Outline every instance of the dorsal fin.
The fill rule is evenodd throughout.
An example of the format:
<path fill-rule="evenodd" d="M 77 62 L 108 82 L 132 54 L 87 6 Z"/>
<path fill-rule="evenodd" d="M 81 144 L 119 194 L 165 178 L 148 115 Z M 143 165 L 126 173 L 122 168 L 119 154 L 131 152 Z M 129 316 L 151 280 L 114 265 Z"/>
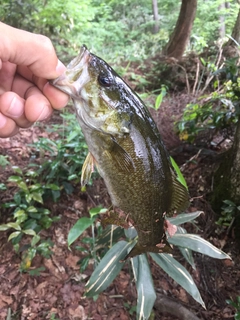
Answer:
<path fill-rule="evenodd" d="M 181 212 L 188 207 L 189 203 L 189 195 L 187 190 L 185 186 L 178 181 L 176 176 L 174 172 L 172 170 L 172 176 L 173 188 L 171 206 L 168 211 L 167 214 L 170 215 L 177 214 Z"/>

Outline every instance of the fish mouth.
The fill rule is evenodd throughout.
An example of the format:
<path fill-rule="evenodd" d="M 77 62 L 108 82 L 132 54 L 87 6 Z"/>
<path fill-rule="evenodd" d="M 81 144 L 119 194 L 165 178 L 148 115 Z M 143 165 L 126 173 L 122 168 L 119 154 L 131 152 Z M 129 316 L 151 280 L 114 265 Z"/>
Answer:
<path fill-rule="evenodd" d="M 91 58 L 91 54 L 85 45 L 83 45 L 80 50 L 79 55 L 69 63 L 65 72 L 60 76 L 54 80 L 50 80 L 50 84 L 67 94 L 74 99 L 79 100 L 81 90 L 85 85 L 86 83 L 90 81 L 90 77 L 88 71 L 88 65 Z"/>

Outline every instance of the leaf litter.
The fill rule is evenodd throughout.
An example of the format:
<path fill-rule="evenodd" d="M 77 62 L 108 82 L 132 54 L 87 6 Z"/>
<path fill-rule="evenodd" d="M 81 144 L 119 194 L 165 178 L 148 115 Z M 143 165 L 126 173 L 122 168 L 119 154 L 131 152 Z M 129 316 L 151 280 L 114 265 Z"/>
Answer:
<path fill-rule="evenodd" d="M 50 229 L 44 230 L 43 237 L 54 242 L 50 259 L 46 259 L 37 255 L 33 260 L 31 269 L 42 268 L 38 276 L 27 273 L 19 273 L 21 258 L 13 249 L 12 244 L 7 242 L 8 231 L 0 232 L 0 247 L 1 251 L 0 270 L 0 319 L 5 320 L 10 310 L 13 319 L 25 320 L 38 319 L 57 319 L 66 320 L 91 319 L 96 320 L 135 319 L 135 315 L 130 309 L 136 305 L 136 288 L 127 262 L 119 275 L 106 291 L 99 295 L 98 300 L 84 298 L 84 287 L 93 270 L 93 264 L 89 265 L 82 276 L 79 272 L 78 261 L 84 256 L 72 246 L 70 251 L 67 246 L 67 236 L 70 229 L 79 218 L 79 214 L 83 216 L 88 216 L 88 208 L 101 204 L 105 206 L 109 204 L 109 199 L 102 180 L 96 180 L 88 190 L 88 196 L 84 198 L 79 197 L 79 190 L 75 190 L 72 195 L 63 196 L 57 204 L 52 204 L 52 211 L 57 212 L 61 219 L 52 225 Z M 205 197 L 208 186 L 206 174 L 209 174 L 209 161 L 200 156 L 195 162 L 184 166 L 184 174 L 190 190 L 190 194 L 196 198 L 192 203 L 192 211 L 201 210 L 205 213 L 197 219 L 198 223 L 197 228 L 193 225 L 188 223 L 184 226 L 189 232 L 196 233 L 231 255 L 233 262 L 220 261 L 195 253 L 196 272 L 188 266 L 177 250 L 173 256 L 188 269 L 198 287 L 206 306 L 207 310 L 201 309 L 185 291 L 170 278 L 152 261 L 151 268 L 156 291 L 179 301 L 185 306 L 192 309 L 195 314 L 201 319 L 233 319 L 234 309 L 226 304 L 226 299 L 235 299 L 240 293 L 240 273 L 239 268 L 240 260 L 234 236 L 228 235 L 216 235 L 214 227 L 214 215 Z M 20 134 L 10 139 L 0 139 L 0 155 L 7 155 L 12 164 L 23 167 L 28 164 L 32 148 L 27 145 L 42 136 L 52 138 L 44 129 L 44 124 L 27 130 L 21 130 Z M 190 158 L 189 152 L 184 150 L 176 160 L 179 164 L 184 163 Z M 174 320 L 175 318 L 167 314 L 163 315 L 155 309 L 155 319 Z M 6 177 L 11 174 L 10 169 L 0 170 L 1 182 L 6 181 Z M 51 121 L 60 121 L 57 113 Z M 4 197 L 0 193 L 0 201 L 5 201 Z M 6 218 L 0 216 L 4 223 Z M 80 245 L 80 240 L 75 243 Z M 169 129 L 165 127 L 165 131 Z"/>

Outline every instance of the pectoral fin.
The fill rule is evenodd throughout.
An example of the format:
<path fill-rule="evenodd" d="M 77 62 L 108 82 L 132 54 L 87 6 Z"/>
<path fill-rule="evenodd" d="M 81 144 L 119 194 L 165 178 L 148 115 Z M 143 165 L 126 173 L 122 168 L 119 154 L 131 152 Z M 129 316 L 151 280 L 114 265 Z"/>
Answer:
<path fill-rule="evenodd" d="M 169 215 L 176 213 L 176 214 L 181 212 L 185 209 L 186 209 L 189 204 L 189 195 L 187 190 L 184 185 L 181 184 L 177 179 L 177 178 L 173 171 L 172 174 L 172 178 L 173 186 L 172 199 L 171 206 L 167 213 Z"/>
<path fill-rule="evenodd" d="M 110 159 L 111 157 L 111 161 L 122 171 L 127 174 L 133 172 L 135 169 L 134 163 L 132 158 L 129 154 L 129 153 L 124 150 L 113 137 L 112 139 L 112 142 L 113 142 L 111 149 L 112 150 L 106 150 L 105 152 Z"/>
<path fill-rule="evenodd" d="M 96 162 L 94 158 L 90 152 L 89 152 L 86 158 L 82 167 L 81 181 L 81 185 L 84 186 L 90 182 L 91 176 L 94 171 L 94 165 L 96 165 Z"/>

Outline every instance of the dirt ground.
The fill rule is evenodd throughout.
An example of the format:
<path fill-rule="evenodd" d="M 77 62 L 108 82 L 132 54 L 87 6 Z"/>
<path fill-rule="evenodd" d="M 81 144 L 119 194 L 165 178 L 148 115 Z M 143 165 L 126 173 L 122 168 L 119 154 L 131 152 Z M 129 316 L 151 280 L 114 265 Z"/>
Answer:
<path fill-rule="evenodd" d="M 49 204 L 52 214 L 60 217 L 60 221 L 53 223 L 50 229 L 41 232 L 41 238 L 53 240 L 52 256 L 48 259 L 38 255 L 34 259 L 30 269 L 42 268 L 39 275 L 32 275 L 19 272 L 21 257 L 15 252 L 11 243 L 7 241 L 9 232 L 0 232 L 0 248 L 1 252 L 0 267 L 0 320 L 17 319 L 21 320 L 44 319 L 78 320 L 91 319 L 96 320 L 135 319 L 136 315 L 133 308 L 136 304 L 136 292 L 134 282 L 127 262 L 116 279 L 104 293 L 100 294 L 97 300 L 83 297 L 85 284 L 91 275 L 93 268 L 91 263 L 82 275 L 77 264 L 82 257 L 81 252 L 76 250 L 74 246 L 80 244 L 79 240 L 69 249 L 67 245 L 67 236 L 71 227 L 81 216 L 88 216 L 88 209 L 99 204 L 105 205 L 109 200 L 102 181 L 97 179 L 83 197 L 79 188 L 70 195 L 63 195 L 58 203 Z M 226 303 L 226 299 L 235 299 L 240 293 L 240 275 L 239 266 L 240 262 L 238 245 L 235 240 L 234 230 L 228 233 L 223 229 L 219 230 L 215 224 L 216 216 L 207 200 L 207 195 L 211 188 L 211 182 L 212 172 L 215 167 L 214 154 L 210 152 L 201 151 L 182 144 L 172 130 L 171 120 L 162 130 L 163 119 L 159 119 L 154 115 L 159 125 L 164 140 L 177 161 L 182 166 L 184 175 L 187 181 L 192 199 L 189 213 L 200 209 L 204 212 L 197 220 L 196 225 L 188 224 L 184 226 L 189 232 L 197 233 L 231 256 L 233 260 L 217 260 L 195 253 L 196 271 L 190 268 L 177 251 L 173 254 L 188 270 L 194 278 L 206 305 L 206 311 L 199 305 L 178 285 L 170 278 L 153 262 L 151 266 L 155 286 L 157 293 L 175 301 L 189 309 L 200 319 L 207 320 L 234 319 L 234 309 Z M 27 130 L 23 130 L 15 137 L 8 139 L 0 139 L 0 155 L 7 155 L 13 164 L 23 167 L 28 163 L 31 148 L 28 144 L 47 134 L 44 129 L 44 124 Z M 157 303 L 153 311 L 153 319 L 171 320 L 178 319 L 168 314 L 162 314 Z M 0 171 L 1 182 L 5 182 L 10 173 L 8 169 Z M 0 201 L 7 201 L 11 194 L 1 193 Z M 0 223 L 5 223 L 10 218 L 0 214 Z M 51 121 L 58 119 L 56 114 Z"/>

